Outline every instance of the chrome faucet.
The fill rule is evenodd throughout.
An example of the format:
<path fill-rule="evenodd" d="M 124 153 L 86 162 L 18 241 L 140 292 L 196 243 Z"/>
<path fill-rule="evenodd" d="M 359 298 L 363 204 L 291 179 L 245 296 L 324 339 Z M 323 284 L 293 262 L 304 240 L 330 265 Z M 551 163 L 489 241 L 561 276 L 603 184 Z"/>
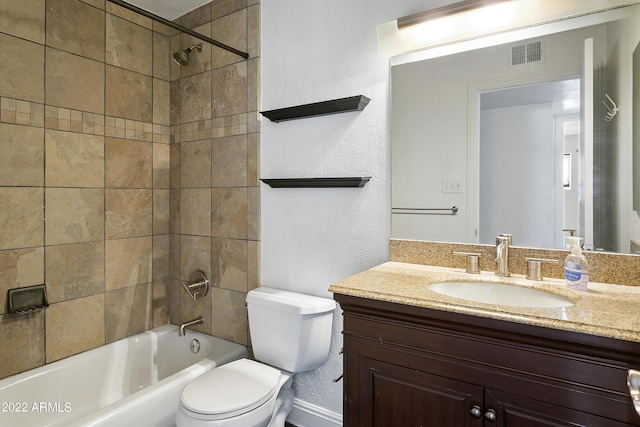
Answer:
<path fill-rule="evenodd" d="M 495 260 L 496 264 L 496 275 L 505 277 L 510 276 L 509 269 L 509 248 L 512 242 L 512 234 L 500 234 L 496 239 L 496 256 Z"/>
<path fill-rule="evenodd" d="M 179 336 L 184 336 L 186 328 L 190 327 L 195 325 L 204 323 L 204 319 L 201 315 L 199 318 L 189 321 L 186 322 L 180 325 L 179 330 Z"/>

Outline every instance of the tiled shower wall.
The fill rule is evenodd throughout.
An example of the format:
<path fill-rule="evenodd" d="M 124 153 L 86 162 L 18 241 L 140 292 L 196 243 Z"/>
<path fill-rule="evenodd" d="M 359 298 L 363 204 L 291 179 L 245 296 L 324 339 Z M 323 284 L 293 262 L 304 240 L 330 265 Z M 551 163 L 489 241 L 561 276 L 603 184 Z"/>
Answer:
<path fill-rule="evenodd" d="M 178 23 L 249 54 L 249 60 L 203 42 L 203 52 L 191 52 L 189 66 L 183 67 L 171 64 L 171 213 L 170 217 L 171 243 L 170 282 L 169 289 L 171 322 L 178 323 L 203 317 L 205 323 L 195 329 L 245 345 L 249 344 L 245 294 L 259 285 L 259 124 L 258 117 L 260 1 L 232 0 L 214 1 L 180 18 Z M 206 299 L 193 301 L 179 285 L 178 279 L 186 281 L 194 270 L 203 270 L 211 280 L 213 287 Z M 185 34 L 171 37 L 171 52 L 186 48 L 201 42 Z"/>
<path fill-rule="evenodd" d="M 183 35 L 103 0 L 4 0 L 0 6 L 0 216 L 0 344 L 4 352 L 0 362 L 0 378 L 66 357 L 180 318 L 203 314 L 208 320 L 205 330 L 246 343 L 246 317 L 244 306 L 232 306 L 257 278 L 257 255 L 249 256 L 250 246 L 257 254 L 257 220 L 247 219 L 257 207 L 257 184 L 248 171 L 256 175 L 258 127 L 250 124 L 248 109 L 250 84 L 245 75 L 245 109 L 240 112 L 234 102 L 211 91 L 224 83 L 213 83 L 213 75 L 226 78 L 233 68 L 250 67 L 234 58 L 209 64 L 210 70 L 182 69 L 170 61 L 170 53 L 180 46 Z M 246 43 L 257 31 L 247 31 L 250 13 L 244 2 L 222 1 L 203 7 L 209 27 L 217 9 L 220 21 L 230 25 L 219 39 L 225 43 Z M 198 170 L 206 153 L 193 154 L 186 141 L 214 146 L 217 142 L 233 152 L 232 139 L 246 139 L 246 183 L 221 183 L 213 177 L 238 172 L 234 157 L 212 159 L 209 169 Z M 7 315 L 6 290 L 46 282 L 50 306 L 47 310 L 24 316 Z M 216 275 L 216 289 L 203 307 L 184 300 L 178 279 L 193 265 Z M 221 224 L 242 222 L 235 205 L 211 203 L 217 189 L 231 193 L 245 191 L 245 234 L 212 234 L 225 225 L 212 224 L 229 208 L 234 220 L 222 219 Z M 209 97 L 189 97 L 194 81 L 203 82 L 210 73 Z M 195 227 L 194 218 L 210 217 L 210 235 Z M 190 181 L 188 175 L 212 177 L 210 184 Z M 244 33 L 233 15 L 244 13 Z M 245 247 L 244 257 L 227 248 Z M 210 239 L 208 248 L 202 247 L 202 237 Z M 200 191 L 196 199 L 189 190 Z M 197 214 L 190 212 L 195 202 Z M 251 192 L 256 204 L 249 203 Z M 208 266 L 199 262 L 209 258 Z M 209 198 L 201 191 L 208 188 Z"/>

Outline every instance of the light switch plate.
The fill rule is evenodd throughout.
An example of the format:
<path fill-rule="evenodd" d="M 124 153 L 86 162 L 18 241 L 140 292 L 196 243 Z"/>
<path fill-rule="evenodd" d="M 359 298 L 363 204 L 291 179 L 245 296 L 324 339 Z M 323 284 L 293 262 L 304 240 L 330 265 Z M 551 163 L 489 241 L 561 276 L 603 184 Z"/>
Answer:
<path fill-rule="evenodd" d="M 462 184 L 461 180 L 457 179 L 442 179 L 442 194 L 458 194 L 462 193 Z"/>

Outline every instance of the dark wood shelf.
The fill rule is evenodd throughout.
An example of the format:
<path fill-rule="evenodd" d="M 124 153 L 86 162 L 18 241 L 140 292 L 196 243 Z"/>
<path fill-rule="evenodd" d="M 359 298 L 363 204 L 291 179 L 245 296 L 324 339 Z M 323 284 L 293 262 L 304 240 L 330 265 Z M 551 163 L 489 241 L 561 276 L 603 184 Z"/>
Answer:
<path fill-rule="evenodd" d="M 267 179 L 261 179 L 261 181 L 273 188 L 327 188 L 350 187 L 363 187 L 372 177 L 331 177 L 329 178 L 289 178 Z"/>
<path fill-rule="evenodd" d="M 324 115 L 336 114 L 353 111 L 362 111 L 371 100 L 363 95 L 349 97 L 290 107 L 265 111 L 260 113 L 274 122 L 278 122 Z"/>

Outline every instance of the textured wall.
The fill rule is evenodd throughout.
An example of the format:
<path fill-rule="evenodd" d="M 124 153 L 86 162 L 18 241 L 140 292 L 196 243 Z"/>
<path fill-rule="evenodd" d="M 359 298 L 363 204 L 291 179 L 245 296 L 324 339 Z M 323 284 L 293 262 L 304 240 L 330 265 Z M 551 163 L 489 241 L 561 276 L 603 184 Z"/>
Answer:
<path fill-rule="evenodd" d="M 444 3 L 406 0 L 395 2 L 357 0 L 353 1 L 328 0 L 320 2 L 273 0 L 262 4 L 262 109 L 266 110 L 362 94 L 372 99 L 365 111 L 278 123 L 262 118 L 262 177 L 372 176 L 371 181 L 362 189 L 274 189 L 262 187 L 262 284 L 331 298 L 327 290 L 332 283 L 387 260 L 390 231 L 390 177 L 388 113 L 389 93 L 388 59 L 378 55 L 376 29 L 379 24 Z M 342 359 L 337 353 L 342 345 L 340 311 L 336 310 L 333 348 L 328 362 L 318 370 L 298 375 L 295 386 L 298 398 L 336 413 L 342 413 L 342 383 L 331 382 L 342 373 Z"/>

